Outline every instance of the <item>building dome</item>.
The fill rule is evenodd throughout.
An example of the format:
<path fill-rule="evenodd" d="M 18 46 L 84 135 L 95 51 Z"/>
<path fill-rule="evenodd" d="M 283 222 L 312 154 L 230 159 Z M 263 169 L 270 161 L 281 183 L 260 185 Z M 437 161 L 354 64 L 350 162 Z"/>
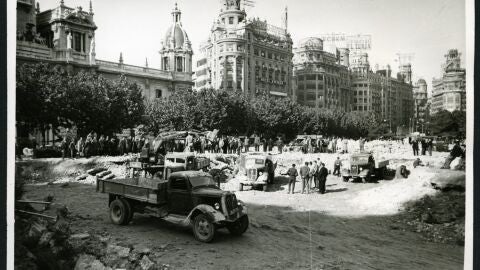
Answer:
<path fill-rule="evenodd" d="M 162 41 L 162 49 L 180 49 L 191 50 L 191 45 L 188 36 L 186 32 L 183 28 L 181 22 L 181 12 L 178 8 L 176 3 L 175 7 L 172 12 L 173 20 L 173 24 L 168 28 Z"/>
<path fill-rule="evenodd" d="M 171 26 L 170 26 L 165 34 L 163 41 L 164 47 L 174 49 L 178 49 L 182 48 L 189 43 L 189 39 L 187 34 L 180 24 L 175 24 Z M 187 41 L 187 44 L 185 44 L 185 41 Z"/>
<path fill-rule="evenodd" d="M 323 40 L 319 38 L 313 37 L 309 37 L 311 38 L 307 38 L 300 41 L 298 47 L 303 48 L 308 48 L 320 50 L 323 50 Z"/>
<path fill-rule="evenodd" d="M 425 80 L 424 79 L 420 79 L 417 81 L 417 85 L 426 85 L 427 84 Z"/>

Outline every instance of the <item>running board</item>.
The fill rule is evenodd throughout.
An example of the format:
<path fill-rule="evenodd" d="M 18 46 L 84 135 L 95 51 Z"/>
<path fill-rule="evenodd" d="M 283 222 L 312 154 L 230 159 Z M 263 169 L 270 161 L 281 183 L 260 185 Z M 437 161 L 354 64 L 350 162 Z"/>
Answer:
<path fill-rule="evenodd" d="M 164 217 L 163 219 L 168 222 L 184 226 L 188 226 L 190 225 L 190 221 L 187 216 L 172 214 L 169 215 Z"/>

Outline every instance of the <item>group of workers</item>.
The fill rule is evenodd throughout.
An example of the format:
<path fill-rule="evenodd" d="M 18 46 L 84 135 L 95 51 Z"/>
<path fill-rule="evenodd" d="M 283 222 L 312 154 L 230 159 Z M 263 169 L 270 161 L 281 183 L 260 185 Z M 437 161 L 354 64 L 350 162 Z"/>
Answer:
<path fill-rule="evenodd" d="M 288 189 L 288 194 L 293 194 L 295 189 L 295 185 L 298 176 L 300 176 L 302 185 L 301 194 L 308 194 L 312 191 L 317 190 L 317 192 L 321 194 L 325 194 L 326 190 L 326 183 L 327 177 L 329 173 L 324 163 L 321 162 L 319 158 L 313 161 L 307 162 L 297 170 L 296 165 L 292 163 L 292 167 L 288 169 L 286 174 L 289 178 Z"/>

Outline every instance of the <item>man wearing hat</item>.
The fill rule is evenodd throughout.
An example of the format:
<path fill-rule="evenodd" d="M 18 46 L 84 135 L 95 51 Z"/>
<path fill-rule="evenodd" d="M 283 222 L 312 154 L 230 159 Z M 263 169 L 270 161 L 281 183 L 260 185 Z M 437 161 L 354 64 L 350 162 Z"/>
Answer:
<path fill-rule="evenodd" d="M 455 144 L 449 155 L 446 159 L 444 165 L 440 168 L 443 169 L 450 169 L 450 165 L 453 160 L 458 157 L 464 157 L 465 155 L 465 153 L 463 149 L 461 148 L 459 140 L 455 140 Z"/>
<path fill-rule="evenodd" d="M 319 171 L 319 190 L 318 192 L 322 194 L 325 194 L 326 190 L 326 182 L 328 174 L 328 170 L 326 168 L 324 163 L 321 163 Z"/>

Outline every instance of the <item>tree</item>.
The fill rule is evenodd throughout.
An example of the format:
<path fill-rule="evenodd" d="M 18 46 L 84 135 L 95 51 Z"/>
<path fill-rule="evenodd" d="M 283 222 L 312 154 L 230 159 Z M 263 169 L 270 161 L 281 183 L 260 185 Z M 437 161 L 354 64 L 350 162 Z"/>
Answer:
<path fill-rule="evenodd" d="M 431 116 L 430 127 L 431 133 L 434 135 L 445 135 L 464 136 L 466 133 L 466 115 L 465 111 L 458 111 L 450 112 L 446 110 L 442 110 Z"/>
<path fill-rule="evenodd" d="M 135 83 L 129 82 L 124 75 L 117 81 L 110 81 L 97 74 L 89 72 L 81 72 L 73 74 L 68 74 L 61 67 L 43 64 L 26 64 L 17 66 L 17 108 L 16 112 L 17 124 L 30 131 L 34 128 L 39 128 L 43 132 L 47 127 L 52 126 L 54 133 L 61 127 L 67 128 L 75 126 L 78 130 L 79 135 L 83 136 L 91 131 L 95 131 L 100 134 L 110 134 L 120 131 L 121 128 L 134 126 L 141 123 L 145 109 L 140 87 Z"/>

